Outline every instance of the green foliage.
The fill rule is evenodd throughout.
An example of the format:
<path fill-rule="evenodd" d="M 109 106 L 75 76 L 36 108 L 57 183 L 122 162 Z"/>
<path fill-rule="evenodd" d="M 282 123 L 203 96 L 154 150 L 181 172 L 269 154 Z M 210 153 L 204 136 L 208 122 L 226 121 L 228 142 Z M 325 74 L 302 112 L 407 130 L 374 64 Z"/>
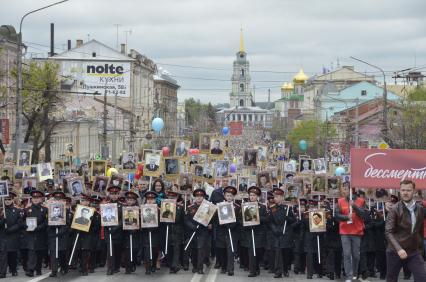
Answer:
<path fill-rule="evenodd" d="M 411 101 L 426 101 L 426 88 L 424 87 L 416 87 L 415 89 L 411 91 L 408 95 L 408 99 Z"/>
<path fill-rule="evenodd" d="M 206 104 L 202 104 L 198 99 L 197 101 L 192 98 L 185 100 L 185 109 L 187 117 L 187 126 L 196 128 L 200 132 L 209 132 L 213 129 L 215 129 L 216 122 L 215 121 L 215 116 L 216 110 L 210 103 Z"/>
<path fill-rule="evenodd" d="M 300 140 L 305 140 L 308 144 L 308 148 L 306 153 L 312 157 L 318 157 L 317 151 L 321 157 L 324 153 L 324 145 L 327 139 L 333 138 L 337 136 L 337 130 L 335 125 L 326 122 L 322 122 L 317 120 L 306 120 L 299 123 L 290 131 L 287 138 L 289 143 L 292 145 L 292 155 L 296 156 L 300 154 L 305 154 L 305 152 L 301 151 L 298 144 Z"/>

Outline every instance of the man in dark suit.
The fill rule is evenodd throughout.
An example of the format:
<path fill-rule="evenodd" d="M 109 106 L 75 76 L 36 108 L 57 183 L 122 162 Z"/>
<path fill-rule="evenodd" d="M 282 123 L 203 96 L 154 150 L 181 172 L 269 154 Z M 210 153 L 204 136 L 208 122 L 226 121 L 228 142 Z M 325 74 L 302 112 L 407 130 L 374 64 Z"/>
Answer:
<path fill-rule="evenodd" d="M 150 159 L 150 163 L 145 166 L 148 171 L 154 172 L 158 170 L 159 168 L 159 167 L 155 162 L 155 158 L 151 157 Z"/>
<path fill-rule="evenodd" d="M 162 214 L 162 218 L 169 219 L 173 219 L 174 214 L 173 213 L 171 210 L 171 206 L 170 203 L 166 203 L 165 206 L 165 210 Z"/>
<path fill-rule="evenodd" d="M 105 213 L 102 218 L 104 222 L 114 222 L 116 218 L 115 217 L 113 210 L 111 207 L 106 207 L 105 209 Z"/>
<path fill-rule="evenodd" d="M 183 141 L 181 141 L 179 145 L 180 146 L 176 148 L 176 156 L 186 156 L 187 152 L 187 149 L 185 147 L 185 142 Z"/>
<path fill-rule="evenodd" d="M 128 210 L 127 215 L 127 216 L 124 221 L 125 225 L 130 226 L 137 225 L 137 219 L 135 215 L 133 210 Z"/>
<path fill-rule="evenodd" d="M 88 208 L 82 208 L 81 211 L 81 216 L 77 218 L 76 217 L 75 223 L 82 225 L 88 225 L 90 221 L 88 218 L 90 211 Z"/>
<path fill-rule="evenodd" d="M 132 153 L 129 153 L 127 157 L 127 161 L 124 163 L 123 164 L 123 169 L 136 169 L 136 165 L 134 161 L 134 157 Z"/>
<path fill-rule="evenodd" d="M 219 154 L 219 155 L 223 153 L 223 151 L 224 150 L 220 149 L 220 140 L 215 140 L 214 142 L 214 146 L 211 150 L 211 154 Z"/>

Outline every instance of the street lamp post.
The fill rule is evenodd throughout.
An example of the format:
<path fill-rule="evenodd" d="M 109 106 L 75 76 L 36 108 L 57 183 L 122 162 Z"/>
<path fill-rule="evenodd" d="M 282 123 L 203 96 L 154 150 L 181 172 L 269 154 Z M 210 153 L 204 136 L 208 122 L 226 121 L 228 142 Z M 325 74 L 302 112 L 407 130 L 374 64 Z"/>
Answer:
<path fill-rule="evenodd" d="M 383 125 L 382 130 L 383 140 L 388 143 L 388 132 L 387 113 L 387 90 L 386 77 L 385 73 L 383 69 L 377 66 L 365 61 L 351 56 L 350 58 L 370 66 L 378 70 L 382 73 L 383 77 L 383 84 L 384 88 L 383 93 Z"/>
<path fill-rule="evenodd" d="M 28 12 L 21 18 L 20 22 L 18 38 L 17 66 L 16 101 L 16 119 L 15 132 L 14 155 L 16 161 L 18 158 L 18 150 L 20 149 L 20 145 L 22 133 L 22 116 L 23 106 L 21 90 L 22 88 L 22 28 L 23 20 L 29 15 L 34 13 L 48 8 L 68 1 L 69 0 L 63 0 Z"/>

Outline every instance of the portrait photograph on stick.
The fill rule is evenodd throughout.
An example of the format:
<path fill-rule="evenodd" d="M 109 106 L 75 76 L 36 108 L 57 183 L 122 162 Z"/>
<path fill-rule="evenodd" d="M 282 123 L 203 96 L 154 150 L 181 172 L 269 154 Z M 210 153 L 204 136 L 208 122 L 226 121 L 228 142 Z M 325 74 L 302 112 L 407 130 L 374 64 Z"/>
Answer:
<path fill-rule="evenodd" d="M 27 166 L 31 165 L 32 157 L 32 150 L 19 150 L 18 153 L 18 163 L 17 161 L 18 166 Z"/>
<path fill-rule="evenodd" d="M 253 149 L 249 149 L 251 150 L 245 150 L 244 153 L 243 159 L 243 163 L 245 167 L 251 167 L 256 168 L 257 166 L 257 151 Z"/>
<path fill-rule="evenodd" d="M 58 226 L 65 225 L 66 223 L 66 212 L 65 203 L 62 201 L 49 201 L 48 204 L 48 225 L 51 226 Z"/>
<path fill-rule="evenodd" d="M 161 152 L 152 152 L 146 154 L 145 164 L 144 171 L 144 176 L 160 177 L 158 176 L 160 176 L 162 172 L 161 159 L 162 155 Z"/>
<path fill-rule="evenodd" d="M 37 167 L 39 181 L 41 182 L 47 180 L 47 179 L 51 179 L 53 178 L 52 173 L 51 164 L 49 163 L 39 163 Z"/>
<path fill-rule="evenodd" d="M 253 226 L 258 225 L 260 224 L 259 211 L 259 207 L 257 202 L 243 202 L 241 206 L 243 222 L 243 226 L 247 227 L 248 226 Z"/>
<path fill-rule="evenodd" d="M 155 204 L 143 204 L 145 205 L 141 205 L 141 227 L 144 228 L 151 228 L 158 227 L 158 206 Z"/>
<path fill-rule="evenodd" d="M 216 205 L 206 200 L 203 200 L 193 218 L 194 220 L 204 226 L 207 226 L 214 215 L 216 210 Z"/>
<path fill-rule="evenodd" d="M 96 176 L 93 182 L 93 184 L 92 188 L 93 192 L 105 192 L 109 184 L 110 178 L 106 176 Z"/>
<path fill-rule="evenodd" d="M 119 224 L 118 211 L 117 203 L 110 203 L 106 204 L 99 204 L 101 216 L 101 225 L 106 227 L 107 226 L 116 226 Z"/>
<path fill-rule="evenodd" d="M 310 232 L 326 232 L 326 213 L 324 209 L 317 209 L 313 210 L 309 210 L 309 224 Z"/>
<path fill-rule="evenodd" d="M 160 222 L 174 223 L 175 222 L 176 214 L 176 200 L 174 199 L 165 199 L 161 202 L 160 217 Z"/>
<path fill-rule="evenodd" d="M 74 229 L 85 232 L 88 232 L 90 228 L 91 222 L 91 218 L 95 212 L 95 208 L 93 208 L 77 204 L 74 215 L 72 223 L 71 228 Z"/>
<path fill-rule="evenodd" d="M 190 141 L 182 140 L 176 140 L 175 142 L 174 155 L 175 157 L 184 158 L 188 156 L 188 154 L 190 147 L 191 143 Z"/>
<path fill-rule="evenodd" d="M 223 224 L 234 223 L 236 222 L 236 218 L 233 202 L 221 202 L 216 205 L 217 207 L 218 214 L 219 224 Z"/>
<path fill-rule="evenodd" d="M 8 181 L 6 180 L 1 180 L 0 183 L 0 198 L 4 198 L 9 196 L 9 192 Z"/>
<path fill-rule="evenodd" d="M 67 179 L 68 187 L 68 191 L 72 196 L 76 196 L 80 195 L 85 192 L 85 186 L 81 177 L 73 177 L 68 180 Z"/>
<path fill-rule="evenodd" d="M 122 209 L 123 226 L 123 230 L 139 230 L 140 226 L 140 223 L 139 206 L 123 206 Z"/>

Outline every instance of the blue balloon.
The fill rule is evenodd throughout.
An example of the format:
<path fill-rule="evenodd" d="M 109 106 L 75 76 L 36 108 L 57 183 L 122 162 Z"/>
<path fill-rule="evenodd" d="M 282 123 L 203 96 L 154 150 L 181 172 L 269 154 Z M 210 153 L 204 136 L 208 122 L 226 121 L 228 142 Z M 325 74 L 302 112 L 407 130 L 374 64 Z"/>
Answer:
<path fill-rule="evenodd" d="M 223 127 L 223 134 L 226 135 L 229 133 L 229 128 L 227 127 Z"/>
<path fill-rule="evenodd" d="M 304 140 L 300 140 L 299 142 L 299 146 L 300 150 L 305 151 L 307 150 L 308 146 L 307 142 Z"/>
<path fill-rule="evenodd" d="M 159 132 L 163 129 L 164 125 L 164 121 L 160 118 L 156 117 L 158 118 L 154 118 L 152 122 L 152 126 L 153 130 L 157 133 L 161 133 Z"/>
<path fill-rule="evenodd" d="M 339 167 L 336 168 L 335 173 L 336 176 L 340 176 L 345 173 L 345 169 L 344 168 L 339 166 Z"/>

